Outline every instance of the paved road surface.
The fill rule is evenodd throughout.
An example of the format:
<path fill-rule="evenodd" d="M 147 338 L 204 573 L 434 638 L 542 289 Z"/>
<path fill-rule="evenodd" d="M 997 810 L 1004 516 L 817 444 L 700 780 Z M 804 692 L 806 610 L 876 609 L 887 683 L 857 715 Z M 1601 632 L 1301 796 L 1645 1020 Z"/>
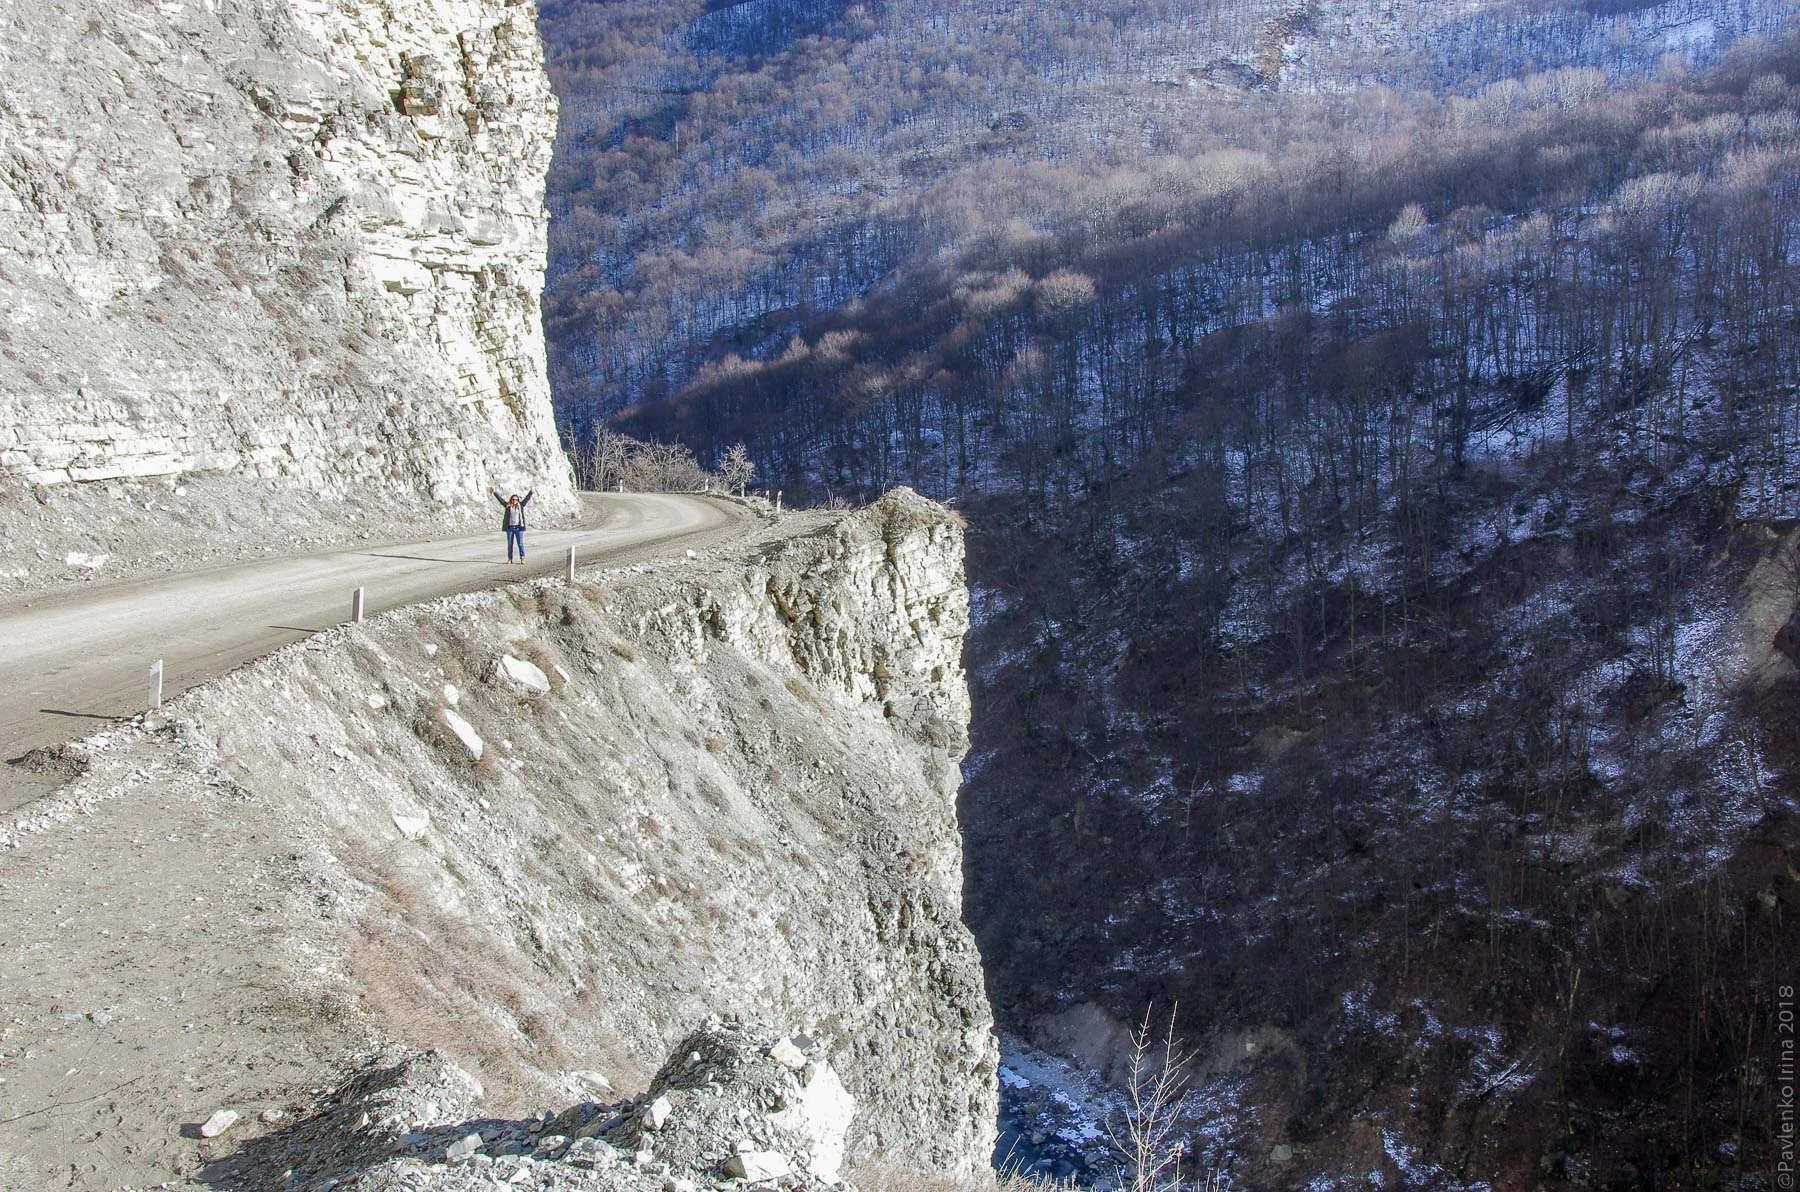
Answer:
<path fill-rule="evenodd" d="M 498 564 L 504 545 L 499 531 L 448 540 L 265 559 L 73 592 L 25 598 L 0 606 L 0 759 L 79 736 L 109 720 L 144 710 L 149 666 L 160 657 L 165 662 L 165 696 L 177 693 L 284 645 L 348 619 L 353 589 L 365 587 L 367 613 L 532 576 L 560 572 L 573 545 L 580 564 L 634 562 L 725 531 L 744 514 L 728 503 L 668 494 L 588 494 L 585 529 L 529 531 L 529 566 Z M 0 782 L 0 811 L 40 794 L 43 783 Z"/>

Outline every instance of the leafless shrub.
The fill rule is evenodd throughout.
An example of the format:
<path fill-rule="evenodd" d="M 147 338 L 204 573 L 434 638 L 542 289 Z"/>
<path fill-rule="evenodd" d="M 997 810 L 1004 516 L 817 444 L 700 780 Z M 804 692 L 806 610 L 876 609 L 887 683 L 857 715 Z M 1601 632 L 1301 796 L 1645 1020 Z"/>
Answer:
<path fill-rule="evenodd" d="M 802 676 L 797 675 L 789 678 L 786 684 L 790 693 L 803 703 L 822 710 L 824 705 L 815 687 Z"/>
<path fill-rule="evenodd" d="M 585 449 L 570 451 L 579 482 L 586 488 L 599 491 L 627 490 L 639 492 L 704 491 L 745 485 L 755 470 L 740 444 L 741 460 L 727 453 L 725 476 L 713 473 L 699 463 L 691 449 L 680 443 L 645 442 L 599 427 Z"/>
<path fill-rule="evenodd" d="M 695 491 L 713 487 L 717 479 L 697 462 L 691 450 L 681 443 L 652 443 L 639 445 L 626 461 L 625 486 L 637 491 Z"/>
<path fill-rule="evenodd" d="M 720 464 L 720 474 L 728 488 L 735 490 L 741 496 L 755 473 L 756 469 L 746 446 L 742 442 L 731 445 Z"/>
<path fill-rule="evenodd" d="M 1121 1130 L 1108 1129 L 1111 1143 L 1127 1157 L 1128 1168 L 1120 1173 L 1119 1186 L 1129 1192 L 1177 1192 L 1184 1187 L 1181 1163 L 1186 1143 L 1179 1130 L 1179 1109 L 1187 1081 L 1187 1073 L 1192 1054 L 1177 1047 L 1175 1036 L 1176 1015 L 1172 1010 L 1166 1030 L 1159 1040 L 1152 1034 L 1152 1011 L 1147 1007 L 1142 1024 L 1132 1034 L 1132 1053 L 1126 1093 L 1126 1118 Z"/>

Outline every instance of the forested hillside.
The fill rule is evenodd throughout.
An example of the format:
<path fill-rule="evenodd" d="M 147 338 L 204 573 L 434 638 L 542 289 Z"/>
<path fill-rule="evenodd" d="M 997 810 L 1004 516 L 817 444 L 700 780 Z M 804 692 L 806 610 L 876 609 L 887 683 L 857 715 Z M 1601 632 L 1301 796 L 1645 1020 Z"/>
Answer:
<path fill-rule="evenodd" d="M 1660 4 L 1422 6 L 1381 0 L 1316 3 L 1246 0 L 1002 4 L 967 0 L 849 6 L 835 0 L 757 0 L 737 5 L 544 0 L 542 19 L 564 113 L 551 196 L 555 241 L 546 310 L 560 402 L 577 422 L 689 388 L 706 371 L 779 360 L 830 330 L 818 322 L 908 265 L 954 286 L 993 261 L 1027 266 L 1210 221 L 1221 203 L 1244 207 L 1246 174 L 1273 168 L 1285 194 L 1317 172 L 1385 171 L 1384 154 L 1410 155 L 1414 141 L 1527 122 L 1547 105 L 1566 108 L 1614 80 L 1638 78 L 1679 49 L 1678 61 L 1706 62 L 1744 33 L 1778 33 L 1786 7 L 1766 0 L 1673 0 Z M 1310 230 L 1292 211 L 1267 213 L 1282 240 Z M 1330 209 L 1341 193 L 1317 195 L 1332 224 L 1363 213 Z M 1429 198 L 1430 179 L 1412 170 L 1420 198 Z"/>
<path fill-rule="evenodd" d="M 734 6 L 545 3 L 547 35 L 565 104 L 547 308 L 561 411 L 580 437 L 596 417 L 711 454 L 743 439 L 770 486 L 834 496 L 904 483 L 961 501 L 971 518 L 976 739 L 965 796 L 970 904 L 1000 1015 L 1021 1030 L 1043 1012 L 1092 999 L 1126 1020 L 1175 1002 L 1200 1045 L 1248 1032 L 1263 1042 L 1236 1062 L 1209 1065 L 1194 1101 L 1194 1162 L 1256 1187 L 1767 1187 L 1772 1177 L 1775 997 L 1800 951 L 1800 679 L 1775 642 L 1800 593 L 1800 269 L 1800 56 L 1784 5 L 1759 3 L 1199 4 L 756 3 Z"/>

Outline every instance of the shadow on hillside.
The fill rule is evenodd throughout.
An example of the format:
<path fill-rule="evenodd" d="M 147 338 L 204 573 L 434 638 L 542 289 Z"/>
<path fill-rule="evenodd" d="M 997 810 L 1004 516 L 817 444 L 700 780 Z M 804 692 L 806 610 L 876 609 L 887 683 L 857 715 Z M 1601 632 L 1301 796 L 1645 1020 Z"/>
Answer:
<path fill-rule="evenodd" d="M 478 1163 L 505 1162 L 512 1156 L 558 1157 L 574 1135 L 589 1137 L 627 1122 L 617 1107 L 581 1101 L 556 1117 L 513 1119 L 472 1116 L 452 1123 L 406 1130 L 403 1124 L 472 1108 L 469 1097 L 479 1089 L 432 1053 L 390 1054 L 345 1082 L 309 1111 L 263 1135 L 247 1138 L 231 1152 L 206 1164 L 196 1178 L 200 1185 L 225 1192 L 260 1192 L 272 1188 L 317 1189 L 348 1184 L 389 1160 L 404 1158 L 427 1164 L 446 1162 L 448 1147 L 480 1134 Z M 183 1136 L 196 1136 L 199 1126 L 183 1126 Z"/>
<path fill-rule="evenodd" d="M 427 1163 L 444 1161 L 447 1146 L 474 1132 L 491 1138 L 518 1125 L 505 1119 L 479 1118 L 396 1136 L 357 1130 L 328 1112 L 305 1117 L 287 1128 L 250 1140 L 233 1153 L 206 1164 L 197 1178 L 203 1186 L 230 1192 L 261 1192 L 274 1187 L 313 1188 L 349 1183 L 389 1159 L 408 1157 Z M 184 1135 L 198 1127 L 183 1127 Z"/>
<path fill-rule="evenodd" d="M 205 1187 L 245 1192 L 276 1187 L 314 1188 L 328 1181 L 343 1182 L 396 1155 L 398 1139 L 367 1129 L 369 1101 L 384 1090 L 394 1088 L 404 1079 L 407 1065 L 403 1062 L 379 1066 L 358 1075 L 318 1108 L 269 1134 L 249 1139 L 231 1153 L 204 1165 L 196 1180 Z"/>
<path fill-rule="evenodd" d="M 369 1125 L 371 1114 L 381 1111 L 381 1095 L 405 1075 L 406 1063 L 378 1067 L 359 1076 L 323 1106 L 270 1133 L 247 1140 L 231 1153 L 205 1164 L 196 1180 L 205 1187 L 233 1192 L 260 1192 L 273 1187 L 316 1188 L 349 1183 L 389 1159 L 407 1157 L 427 1163 L 444 1161 L 448 1146 L 476 1132 L 489 1141 L 524 1134 L 527 1124 L 507 1119 L 481 1117 L 400 1134 Z M 199 1126 L 183 1126 L 183 1136 L 196 1136 Z"/>

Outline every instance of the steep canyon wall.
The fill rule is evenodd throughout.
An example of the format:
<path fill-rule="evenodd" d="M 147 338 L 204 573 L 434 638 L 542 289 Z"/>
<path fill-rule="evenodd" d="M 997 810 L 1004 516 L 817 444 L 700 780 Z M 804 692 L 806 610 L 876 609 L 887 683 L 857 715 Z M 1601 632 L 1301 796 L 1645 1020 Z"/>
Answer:
<path fill-rule="evenodd" d="M 323 508 L 353 495 L 365 510 L 394 512 L 468 505 L 492 484 L 537 484 L 543 513 L 572 510 L 571 482 L 555 441 L 538 312 L 547 231 L 542 196 L 556 117 L 530 4 L 512 0 L 181 0 L 124 5 L 85 0 L 4 1 L 0 17 L 0 487 L 15 513 L 55 507 L 70 483 L 219 478 Z"/>

